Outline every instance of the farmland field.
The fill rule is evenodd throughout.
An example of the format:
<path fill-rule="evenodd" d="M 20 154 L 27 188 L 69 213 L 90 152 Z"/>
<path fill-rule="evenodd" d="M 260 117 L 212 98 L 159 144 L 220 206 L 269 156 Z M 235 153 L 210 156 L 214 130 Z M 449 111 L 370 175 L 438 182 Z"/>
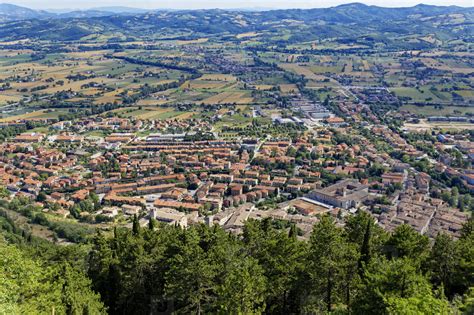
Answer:
<path fill-rule="evenodd" d="M 411 113 L 420 115 L 425 116 L 454 116 L 470 114 L 474 115 L 474 107 L 445 106 L 441 107 L 427 106 L 429 105 L 421 106 L 409 105 L 405 105 L 400 108 L 401 111 L 407 111 Z"/>
<path fill-rule="evenodd" d="M 210 97 L 201 101 L 205 104 L 247 104 L 252 102 L 253 98 L 249 96 L 246 92 L 223 92 L 216 95 Z"/>

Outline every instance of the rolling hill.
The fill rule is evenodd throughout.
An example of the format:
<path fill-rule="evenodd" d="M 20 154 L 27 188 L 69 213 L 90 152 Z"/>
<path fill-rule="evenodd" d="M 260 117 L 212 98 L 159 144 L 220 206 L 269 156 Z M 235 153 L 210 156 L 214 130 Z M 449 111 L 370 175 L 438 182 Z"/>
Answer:
<path fill-rule="evenodd" d="M 113 9 L 92 10 L 55 14 L 4 5 L 0 15 L 0 39 L 7 40 L 27 39 L 56 40 L 78 40 L 92 34 L 110 34 L 115 36 L 138 37 L 148 37 L 152 39 L 164 34 L 183 33 L 195 36 L 236 34 L 246 32 L 263 32 L 272 35 L 278 35 L 285 31 L 290 32 L 290 36 L 284 40 L 288 43 L 299 41 L 303 38 L 310 40 L 321 38 L 334 38 L 343 37 L 347 40 L 352 38 L 367 37 L 384 42 L 394 40 L 401 35 L 420 34 L 439 34 L 444 38 L 466 38 L 471 41 L 474 33 L 474 8 L 464 8 L 453 6 L 446 7 L 422 5 L 406 8 L 386 8 L 355 3 L 328 8 L 318 9 L 297 9 L 262 11 L 194 10 L 182 11 L 164 11 L 142 12 Z M 278 39 L 274 42 L 278 44 Z"/>

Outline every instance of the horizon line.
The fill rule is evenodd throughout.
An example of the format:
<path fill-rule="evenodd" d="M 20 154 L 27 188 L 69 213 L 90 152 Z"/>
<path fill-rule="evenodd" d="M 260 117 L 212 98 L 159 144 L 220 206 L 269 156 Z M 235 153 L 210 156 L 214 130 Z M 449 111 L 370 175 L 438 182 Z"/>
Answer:
<path fill-rule="evenodd" d="M 168 11 L 188 11 L 211 10 L 236 10 L 259 11 L 268 11 L 283 10 L 300 9 L 304 10 L 319 9 L 327 9 L 356 4 L 371 7 L 394 9 L 411 8 L 422 5 L 426 6 L 441 7 L 450 7 L 473 8 L 474 6 L 467 6 L 455 4 L 442 5 L 428 4 L 422 2 L 409 6 L 384 6 L 367 4 L 360 2 L 349 2 L 331 6 L 309 7 L 297 6 L 279 7 L 257 6 L 251 7 L 247 6 L 237 7 L 217 7 L 187 8 L 160 7 L 150 8 L 129 6 L 127 5 L 113 5 L 95 6 L 80 8 L 63 7 L 59 8 L 39 8 L 16 4 L 6 1 L 0 1 L 0 4 L 8 4 L 33 10 L 48 11 L 80 11 L 97 10 L 109 8 L 121 8 L 134 10 L 153 11 L 159 10 Z"/>

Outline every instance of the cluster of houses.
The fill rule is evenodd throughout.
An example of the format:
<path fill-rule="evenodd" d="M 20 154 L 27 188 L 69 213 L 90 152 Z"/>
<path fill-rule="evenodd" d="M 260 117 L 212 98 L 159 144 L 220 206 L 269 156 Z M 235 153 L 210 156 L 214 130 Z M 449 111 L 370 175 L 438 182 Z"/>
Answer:
<path fill-rule="evenodd" d="M 307 237 L 322 214 L 330 214 L 342 225 L 346 216 L 362 210 L 372 212 L 380 225 L 389 230 L 401 224 L 409 224 L 421 233 L 433 236 L 441 232 L 449 233 L 456 237 L 467 216 L 438 199 L 429 197 L 431 177 L 378 150 L 369 139 L 356 134 L 341 119 L 333 121 L 335 130 L 321 126 L 295 139 L 279 138 L 225 140 L 200 140 L 192 129 L 206 130 L 206 124 L 199 122 L 154 122 L 114 118 L 87 119 L 70 124 L 63 122 L 52 125 L 48 133 L 31 132 L 18 135 L 0 145 L 0 181 L 12 196 L 27 196 L 46 211 L 67 217 L 76 205 L 92 200 L 98 200 L 100 206 L 79 215 L 104 217 L 115 220 L 136 215 L 143 219 L 151 217 L 162 222 L 184 226 L 195 223 L 220 224 L 230 231 L 240 232 L 246 219 L 270 218 L 294 222 Z M 371 127 L 370 132 L 385 139 L 393 148 L 418 158 L 424 154 L 388 127 L 377 125 Z M 353 143 L 335 142 L 336 132 L 352 135 Z M 364 175 L 374 164 L 383 166 L 381 173 L 369 176 Z M 459 150 L 472 153 L 469 143 L 458 141 Z M 474 175 L 466 172 L 462 177 L 467 183 L 472 184 Z M 181 128 L 182 133 L 165 133 L 169 126 Z M 90 130 L 108 130 L 102 136 L 90 135 Z M 447 172 L 456 170 L 449 168 L 441 169 Z"/>

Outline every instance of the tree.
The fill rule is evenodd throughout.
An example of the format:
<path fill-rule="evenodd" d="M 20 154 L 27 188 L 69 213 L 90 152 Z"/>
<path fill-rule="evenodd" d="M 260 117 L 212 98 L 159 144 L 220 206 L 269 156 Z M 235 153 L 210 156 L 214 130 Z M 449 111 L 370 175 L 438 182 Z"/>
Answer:
<path fill-rule="evenodd" d="M 248 257 L 236 257 L 232 264 L 228 265 L 227 275 L 222 284 L 217 291 L 219 298 L 218 303 L 222 312 L 226 313 L 247 314 L 255 314 L 262 313 L 265 309 L 265 303 L 266 281 L 263 274 L 264 270 L 255 259 Z"/>
<path fill-rule="evenodd" d="M 469 219 L 463 226 L 461 232 L 461 238 L 463 239 L 467 239 L 473 236 L 474 234 L 474 215 L 471 215 Z"/>
<path fill-rule="evenodd" d="M 455 301 L 457 307 L 461 314 L 466 315 L 474 314 L 474 287 L 471 287 L 460 299 L 456 300 Z"/>
<path fill-rule="evenodd" d="M 331 312 L 333 309 L 333 305 L 350 302 L 351 285 L 354 280 L 354 276 L 356 272 L 358 256 L 355 246 L 345 241 L 343 237 L 342 230 L 336 227 L 332 218 L 328 216 L 323 216 L 318 224 L 314 228 L 310 240 L 307 267 L 308 278 L 310 279 L 308 295 L 306 305 L 307 311 L 314 312 Z"/>
<path fill-rule="evenodd" d="M 6 198 L 10 196 L 10 193 L 6 187 L 1 186 L 0 189 L 0 198 Z"/>
<path fill-rule="evenodd" d="M 445 234 L 439 234 L 436 238 L 427 261 L 427 266 L 431 276 L 431 280 L 434 285 L 443 287 L 448 296 L 451 296 L 456 290 L 455 286 L 457 281 L 459 267 L 458 264 L 460 260 L 459 253 L 457 245 L 450 237 Z"/>
<path fill-rule="evenodd" d="M 92 248 L 89 253 L 88 260 L 88 275 L 91 279 L 93 284 L 93 288 L 101 294 L 104 299 L 104 302 L 108 305 L 107 297 L 107 293 L 109 289 L 108 276 L 110 265 L 113 259 L 113 252 L 108 241 L 99 230 L 92 242 Z"/>
<path fill-rule="evenodd" d="M 456 285 L 458 286 L 457 293 L 461 294 L 470 287 L 471 287 L 474 282 L 474 229 L 473 218 L 471 217 L 470 219 L 463 227 L 461 238 L 458 240 L 457 244 L 459 256 L 459 261 L 457 272 L 458 272 L 457 281 Z"/>
<path fill-rule="evenodd" d="M 276 230 L 272 225 L 271 219 L 265 219 L 261 221 L 249 220 L 244 227 L 243 240 L 246 252 L 251 256 L 257 259 L 259 263 L 263 268 L 267 282 L 266 303 L 268 312 L 280 313 L 297 312 L 300 306 L 299 298 L 303 285 L 301 285 L 301 276 L 303 272 L 304 264 L 304 256 L 306 253 L 306 247 L 304 243 L 297 241 L 286 233 Z"/>
<path fill-rule="evenodd" d="M 386 244 L 387 248 L 387 253 L 389 257 L 409 257 L 415 260 L 421 261 L 425 259 L 428 254 L 428 250 L 429 240 L 427 236 L 421 235 L 414 230 L 411 226 L 404 224 L 397 227 L 394 232 L 389 239 Z"/>
<path fill-rule="evenodd" d="M 367 264 L 375 253 L 379 252 L 383 247 L 388 237 L 387 233 L 375 223 L 375 221 L 371 215 L 364 211 L 360 211 L 354 216 L 348 217 L 345 227 L 345 233 L 349 242 L 353 243 L 357 246 L 360 256 L 358 264 L 359 274 L 362 275 L 363 266 Z"/>
<path fill-rule="evenodd" d="M 140 226 L 138 218 L 136 214 L 135 214 L 133 218 L 132 227 L 132 231 L 133 235 L 138 236 L 140 233 Z"/>
<path fill-rule="evenodd" d="M 355 300 L 353 307 L 353 311 L 357 314 L 445 314 L 449 313 L 449 302 L 444 298 L 442 293 L 438 293 L 439 297 L 434 294 L 432 290 L 429 281 L 422 274 L 418 272 L 417 263 L 407 257 L 388 260 L 381 255 L 371 262 L 365 271 L 364 279 L 361 285 L 358 296 Z"/>
<path fill-rule="evenodd" d="M 43 202 L 46 201 L 47 197 L 45 193 L 46 192 L 41 191 L 37 196 L 36 200 L 39 202 Z"/>
<path fill-rule="evenodd" d="M 174 247 L 175 254 L 169 259 L 169 269 L 166 273 L 165 278 L 166 283 L 165 290 L 165 296 L 174 302 L 175 306 L 183 312 L 200 314 L 206 311 L 206 305 L 212 304 L 214 296 L 215 285 L 214 278 L 215 274 L 214 263 L 206 258 L 205 252 L 199 245 L 200 240 L 196 230 L 192 229 L 182 231 L 177 244 Z"/>
<path fill-rule="evenodd" d="M 83 273 L 73 268 L 68 264 L 62 264 L 48 265 L 48 261 L 43 261 L 40 257 L 31 258 L 32 250 L 28 247 L 19 248 L 13 245 L 7 245 L 0 239 L 0 309 L 3 314 L 43 314 L 55 312 L 59 314 L 105 314 L 105 309 L 98 295 L 91 290 L 90 281 Z"/>
<path fill-rule="evenodd" d="M 57 277 L 61 279 L 58 284 L 62 284 L 62 301 L 65 306 L 65 314 L 91 314 L 97 312 L 103 312 L 105 311 L 99 295 L 93 292 L 89 289 L 91 285 L 91 280 L 87 278 L 81 273 L 73 268 L 69 263 L 65 263 L 58 268 L 58 273 Z"/>
<path fill-rule="evenodd" d="M 148 226 L 149 230 L 153 231 L 155 228 L 157 224 L 156 220 L 154 218 L 150 217 L 149 219 Z"/>
<path fill-rule="evenodd" d="M 371 220 L 367 220 L 367 224 L 365 234 L 364 232 L 364 237 L 363 242 L 360 249 L 360 257 L 358 263 L 359 272 L 362 276 L 362 271 L 365 266 L 370 262 L 372 256 L 371 241 L 371 234 L 373 223 Z"/>
<path fill-rule="evenodd" d="M 295 223 L 291 223 L 289 231 L 288 237 L 293 240 L 296 240 L 298 235 L 297 227 Z"/>

